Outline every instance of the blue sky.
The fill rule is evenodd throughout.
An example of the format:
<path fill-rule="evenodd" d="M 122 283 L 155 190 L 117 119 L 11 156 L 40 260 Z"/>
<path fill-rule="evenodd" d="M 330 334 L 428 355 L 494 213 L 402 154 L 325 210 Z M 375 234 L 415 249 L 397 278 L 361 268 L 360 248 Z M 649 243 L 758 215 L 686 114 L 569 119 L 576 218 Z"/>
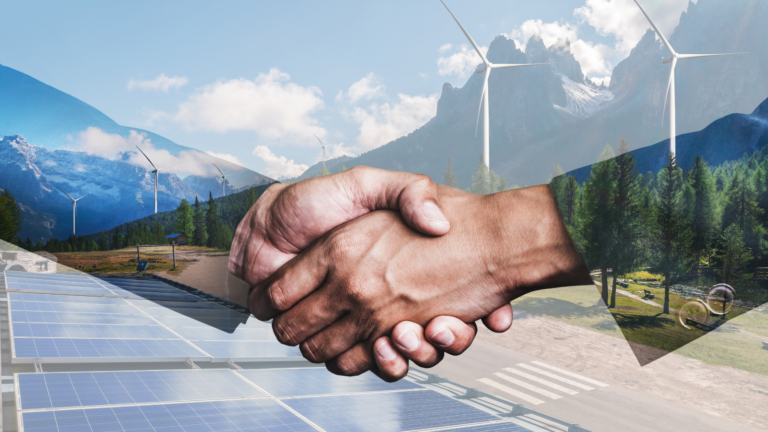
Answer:
<path fill-rule="evenodd" d="M 359 154 L 412 131 L 432 118 L 443 82 L 461 87 L 479 60 L 439 0 L 368 2 L 353 1 L 227 2 L 167 1 L 81 1 L 75 2 L 3 0 L 0 64 L 17 69 L 91 104 L 121 124 L 151 130 L 183 145 L 215 153 L 270 176 L 295 175 L 321 159 L 321 151 L 313 133 L 321 137 L 331 148 L 332 155 Z M 578 60 L 590 78 L 606 78 L 649 26 L 631 0 L 447 0 L 448 5 L 480 46 L 486 47 L 500 33 L 523 44 L 537 31 L 548 46 L 559 37 L 569 37 Z M 664 33 L 671 34 L 689 0 L 641 0 Z"/>

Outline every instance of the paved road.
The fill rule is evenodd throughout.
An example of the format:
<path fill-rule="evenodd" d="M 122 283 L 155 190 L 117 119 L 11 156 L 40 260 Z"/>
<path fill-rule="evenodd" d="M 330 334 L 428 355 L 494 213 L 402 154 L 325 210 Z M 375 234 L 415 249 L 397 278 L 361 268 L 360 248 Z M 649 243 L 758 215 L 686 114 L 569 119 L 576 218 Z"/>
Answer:
<path fill-rule="evenodd" d="M 716 431 L 750 432 L 759 430 L 726 419 L 628 389 L 619 383 L 608 381 L 602 378 L 576 374 L 562 367 L 555 367 L 545 361 L 490 343 L 477 340 L 469 350 L 461 356 L 448 358 L 441 364 L 429 371 L 456 382 L 528 407 L 571 423 L 575 423 L 594 432 L 636 431 L 651 432 L 689 432 Z"/>

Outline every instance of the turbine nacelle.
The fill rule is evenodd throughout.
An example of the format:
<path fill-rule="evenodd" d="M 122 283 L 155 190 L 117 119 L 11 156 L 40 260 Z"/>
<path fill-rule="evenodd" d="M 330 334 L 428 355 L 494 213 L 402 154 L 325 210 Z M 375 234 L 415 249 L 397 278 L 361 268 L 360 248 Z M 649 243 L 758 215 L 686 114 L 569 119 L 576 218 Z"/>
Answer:
<path fill-rule="evenodd" d="M 670 63 L 674 60 L 675 56 L 674 55 L 662 59 L 662 64 L 666 64 Z"/>
<path fill-rule="evenodd" d="M 476 68 L 475 73 L 478 74 L 485 73 L 485 72 L 488 68 L 488 64 L 487 66 L 484 62 L 483 64 L 481 64 Z"/>

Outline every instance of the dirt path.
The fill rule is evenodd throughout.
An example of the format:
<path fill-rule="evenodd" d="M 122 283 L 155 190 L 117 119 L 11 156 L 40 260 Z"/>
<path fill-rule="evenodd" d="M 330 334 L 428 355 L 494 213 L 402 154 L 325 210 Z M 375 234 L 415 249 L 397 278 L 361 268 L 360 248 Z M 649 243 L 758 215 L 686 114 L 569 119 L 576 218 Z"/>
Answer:
<path fill-rule="evenodd" d="M 229 256 L 210 256 L 198 253 L 185 254 L 184 259 L 195 259 L 180 274 L 174 275 L 164 272 L 158 273 L 159 276 L 176 281 L 241 305 L 247 306 L 247 295 L 250 288 L 244 282 L 229 274 L 227 267 Z M 180 257 L 177 252 L 177 259 Z"/>

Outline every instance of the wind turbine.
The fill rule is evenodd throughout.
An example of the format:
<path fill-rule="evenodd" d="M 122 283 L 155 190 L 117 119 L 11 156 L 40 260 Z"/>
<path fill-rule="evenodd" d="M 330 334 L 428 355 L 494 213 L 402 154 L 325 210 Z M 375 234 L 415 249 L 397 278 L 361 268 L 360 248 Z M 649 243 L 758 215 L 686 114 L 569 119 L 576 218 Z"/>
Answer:
<path fill-rule="evenodd" d="M 681 54 L 677 53 L 659 29 L 654 23 L 642 7 L 637 0 L 634 0 L 651 25 L 655 32 L 673 55 L 662 59 L 662 64 L 671 63 L 671 68 L 667 92 L 665 96 L 664 112 L 666 109 L 667 96 L 669 98 L 670 104 L 670 152 L 676 156 L 676 111 L 675 88 L 675 68 L 679 59 L 688 59 L 708 57 L 733 55 L 744 54 L 741 53 L 705 54 Z"/>
<path fill-rule="evenodd" d="M 232 174 L 227 175 L 223 175 L 225 174 L 219 169 L 219 167 L 214 164 L 213 164 L 220 173 L 221 174 L 222 182 L 222 196 L 225 196 L 225 178 Z"/>
<path fill-rule="evenodd" d="M 154 213 L 156 214 L 158 210 L 157 204 L 158 204 L 157 196 L 158 190 L 158 173 L 162 170 L 155 167 L 155 166 L 145 153 L 137 146 L 137 149 L 143 154 L 150 164 L 154 169 L 151 173 L 154 173 Z M 181 162 L 171 165 L 162 169 L 167 169 L 177 165 Z"/>
<path fill-rule="evenodd" d="M 76 235 L 75 225 L 76 221 L 76 202 L 81 199 L 89 195 L 87 194 L 77 199 L 75 199 L 60 188 L 56 186 L 54 186 L 58 189 L 68 197 L 72 201 L 73 207 L 73 235 Z"/>
<path fill-rule="evenodd" d="M 483 141 L 483 161 L 489 170 L 489 109 L 488 82 L 489 74 L 492 69 L 510 68 L 540 65 L 545 65 L 550 63 L 522 64 L 496 64 L 489 62 L 472 38 L 446 5 L 443 0 L 440 0 L 459 26 L 484 63 L 476 69 L 475 73 L 484 73 L 484 79 L 480 102 L 482 106 L 484 120 Z M 478 124 L 479 118 L 480 108 L 478 111 Z"/>
<path fill-rule="evenodd" d="M 315 135 L 313 134 L 320 143 L 322 147 L 323 153 L 323 168 L 325 168 L 325 162 L 326 158 L 325 151 L 326 147 L 322 141 Z"/>

